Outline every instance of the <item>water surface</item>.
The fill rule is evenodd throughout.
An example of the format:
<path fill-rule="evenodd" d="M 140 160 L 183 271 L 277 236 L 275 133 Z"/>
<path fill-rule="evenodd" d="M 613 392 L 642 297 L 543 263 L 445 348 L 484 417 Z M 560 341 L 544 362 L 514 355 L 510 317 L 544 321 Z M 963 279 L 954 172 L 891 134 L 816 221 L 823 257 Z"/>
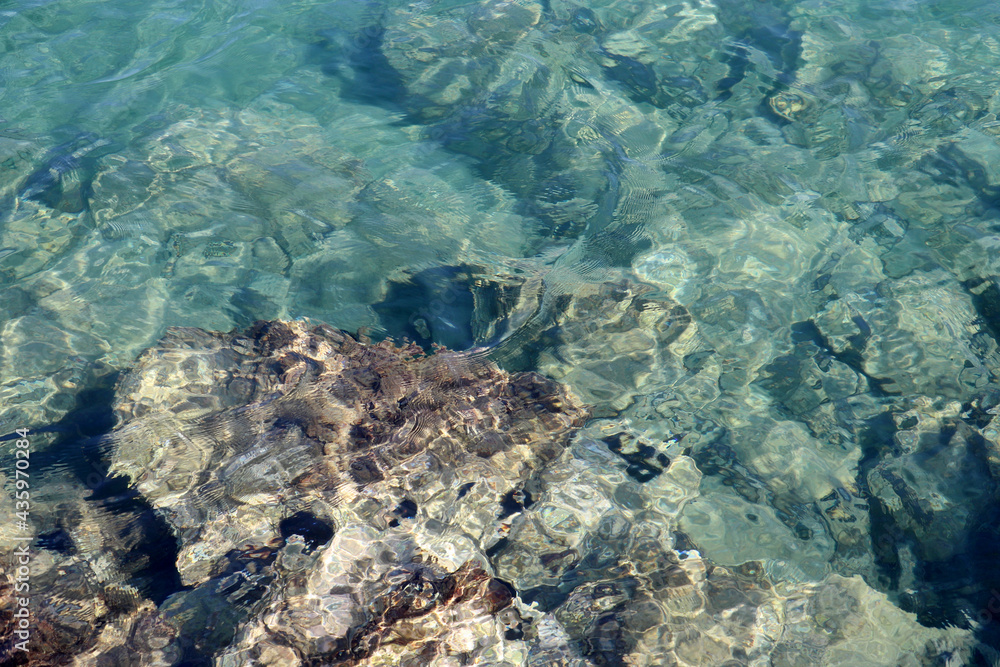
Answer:
<path fill-rule="evenodd" d="M 266 318 L 311 318 L 347 330 L 463 349 L 483 348 L 507 370 L 536 370 L 568 384 L 594 411 L 605 448 L 646 485 L 651 478 L 627 447 L 639 441 L 670 457 L 689 456 L 702 476 L 694 499 L 678 511 L 663 541 L 724 568 L 759 562 L 779 588 L 853 576 L 927 628 L 959 627 L 975 645 L 954 658 L 986 665 L 1000 643 L 996 616 L 999 405 L 1000 119 L 1000 10 L 988 2 L 648 2 L 644 0 L 515 2 L 143 2 L 7 2 L 0 19 L 0 432 L 37 428 L 38 473 L 85 481 L 102 456 L 80 444 L 110 428 L 109 397 L 116 376 L 172 325 L 227 331 Z M 559 603 L 542 585 L 519 593 L 556 608 Z M 39 533 L 50 534 L 57 522 L 40 505 Z"/>

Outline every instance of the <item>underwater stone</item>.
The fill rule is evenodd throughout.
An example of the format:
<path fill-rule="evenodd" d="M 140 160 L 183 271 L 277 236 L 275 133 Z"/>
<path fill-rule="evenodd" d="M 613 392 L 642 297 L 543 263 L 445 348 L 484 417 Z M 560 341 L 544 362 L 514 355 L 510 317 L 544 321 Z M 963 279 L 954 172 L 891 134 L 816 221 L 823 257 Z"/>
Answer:
<path fill-rule="evenodd" d="M 328 326 L 276 321 L 257 323 L 244 333 L 219 334 L 196 329 L 172 329 L 120 380 L 113 408 L 120 422 L 110 437 L 112 474 L 123 475 L 168 522 L 178 541 L 177 569 L 187 589 L 170 596 L 151 617 L 135 614 L 136 621 L 167 629 L 163 652 L 185 658 L 215 656 L 225 664 L 294 664 L 291 658 L 373 663 L 432 652 L 501 650 L 513 621 L 496 619 L 510 604 L 514 592 L 494 577 L 485 552 L 500 539 L 503 497 L 520 490 L 547 463 L 559 456 L 588 413 L 563 387 L 534 373 L 506 373 L 481 357 L 439 349 L 429 356 L 415 344 L 368 343 Z M 526 651 L 517 640 L 506 651 Z M 473 481 L 476 489 L 461 493 Z"/>

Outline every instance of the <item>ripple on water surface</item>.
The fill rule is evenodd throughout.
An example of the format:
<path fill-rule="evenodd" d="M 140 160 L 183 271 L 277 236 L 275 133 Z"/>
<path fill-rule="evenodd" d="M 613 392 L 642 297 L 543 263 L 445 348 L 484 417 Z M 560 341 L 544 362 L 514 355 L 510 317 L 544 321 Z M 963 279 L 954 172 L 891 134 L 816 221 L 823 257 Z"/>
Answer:
<path fill-rule="evenodd" d="M 1000 18 L 989 3 L 686 3 L 665 7 L 641 1 L 432 3 L 364 2 L 91 3 L 67 1 L 9 6 L 0 34 L 12 46 L 0 55 L 0 425 L 33 428 L 31 531 L 38 587 L 56 591 L 52 646 L 116 662 L 126 650 L 149 661 L 289 664 L 316 659 L 377 663 L 391 636 L 434 636 L 441 666 L 460 653 L 500 664 L 933 664 L 989 661 L 1000 641 L 992 611 L 997 496 L 998 182 L 997 60 Z M 513 484 L 463 479 L 419 456 L 403 464 L 421 483 L 356 496 L 347 512 L 386 511 L 351 522 L 302 502 L 269 522 L 194 522 L 134 474 L 107 476 L 123 460 L 107 436 L 114 383 L 173 326 L 224 332 L 276 319 L 307 318 L 376 339 L 409 337 L 426 353 L 440 344 L 557 381 L 587 406 L 593 420 L 554 458 Z M 230 517 L 268 495 L 261 476 L 234 474 L 242 504 L 227 504 L 234 488 L 208 484 L 182 507 Z M 165 482 L 175 496 L 190 488 L 190 445 L 206 434 L 191 424 L 148 436 L 176 476 Z M 113 628 L 148 627 L 148 644 L 113 647 L 89 619 Z M 204 408 L 215 386 L 214 360 L 185 368 L 206 381 L 185 405 Z M 13 491 L 14 438 L 2 442 L 4 488 Z M 149 402 L 176 389 L 166 376 L 144 388 Z M 301 424 L 288 417 L 266 426 L 287 440 Z M 275 581 L 289 582 L 289 598 L 267 598 Z M 431 627 L 430 604 L 454 626 Z M 339 586 L 318 608 L 309 594 Z M 218 338 L 193 333 L 192 349 Z"/>

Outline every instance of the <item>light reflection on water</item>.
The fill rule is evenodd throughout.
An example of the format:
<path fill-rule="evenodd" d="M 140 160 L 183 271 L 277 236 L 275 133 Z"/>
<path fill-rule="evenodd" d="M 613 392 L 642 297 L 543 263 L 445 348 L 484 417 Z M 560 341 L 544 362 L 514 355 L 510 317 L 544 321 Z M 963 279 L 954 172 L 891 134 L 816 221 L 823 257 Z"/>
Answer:
<path fill-rule="evenodd" d="M 669 6 L 639 1 L 432 3 L 140 3 L 15 3 L 2 14 L 0 154 L 0 428 L 39 427 L 37 447 L 99 436 L 107 427 L 107 397 L 115 376 L 173 325 L 227 331 L 261 319 L 306 317 L 348 330 L 463 348 L 484 347 L 509 370 L 537 370 L 570 386 L 603 420 L 594 425 L 692 460 L 702 475 L 688 510 L 673 505 L 661 528 L 722 567 L 760 561 L 778 587 L 855 575 L 927 626 L 972 628 L 978 642 L 999 643 L 987 610 L 996 580 L 996 379 L 1000 292 L 996 279 L 1000 157 L 997 82 L 1000 17 L 989 3 L 685 3 Z M 521 592 L 558 608 L 550 582 Z M 650 472 L 627 448 L 614 459 Z M 668 493 L 643 479 L 635 494 Z"/>

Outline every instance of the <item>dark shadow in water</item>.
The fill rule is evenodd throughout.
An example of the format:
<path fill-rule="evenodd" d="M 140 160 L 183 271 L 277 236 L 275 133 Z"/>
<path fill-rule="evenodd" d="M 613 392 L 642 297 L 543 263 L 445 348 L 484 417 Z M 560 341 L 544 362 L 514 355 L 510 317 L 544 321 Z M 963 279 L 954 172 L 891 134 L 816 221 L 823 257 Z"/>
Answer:
<path fill-rule="evenodd" d="M 732 97 L 732 89 L 743 80 L 748 72 L 753 70 L 752 51 L 761 52 L 767 57 L 777 74 L 772 86 L 764 95 L 757 109 L 758 114 L 779 125 L 787 125 L 789 121 L 775 113 L 767 101 L 777 93 L 789 88 L 796 78 L 796 71 L 801 62 L 802 44 L 802 32 L 791 28 L 791 18 L 780 3 L 747 3 L 736 0 L 721 0 L 720 5 L 723 20 L 736 43 L 724 60 L 729 68 L 727 76 L 718 82 L 716 100 L 724 101 Z"/>
<path fill-rule="evenodd" d="M 48 432 L 58 434 L 51 446 L 31 454 L 32 475 L 43 479 L 54 470 L 70 471 L 79 481 L 81 495 L 89 491 L 91 495 L 82 497 L 82 502 L 93 503 L 98 512 L 116 516 L 115 540 L 120 551 L 116 554 L 120 571 L 129 575 L 128 582 L 158 605 L 182 587 L 176 563 L 178 553 L 176 539 L 167 524 L 124 478 L 108 476 L 108 434 L 115 425 L 115 418 L 111 407 L 114 396 L 114 387 L 119 374 L 115 372 L 102 377 L 92 386 L 77 394 L 75 407 L 57 422 L 31 431 L 35 433 Z M 77 551 L 69 534 L 76 526 L 69 523 L 79 518 L 70 513 L 56 519 L 57 527 L 39 536 L 34 547 L 65 555 Z M 40 515 L 45 511 L 41 505 L 32 510 Z"/>
<path fill-rule="evenodd" d="M 672 98 L 661 91 L 657 75 L 652 66 L 641 62 L 633 58 L 608 52 L 602 49 L 602 53 L 611 64 L 605 65 L 604 71 L 609 78 L 619 83 L 630 100 L 637 103 L 648 103 L 658 108 L 666 108 L 670 103 Z"/>
<path fill-rule="evenodd" d="M 984 279 L 970 279 L 961 283 L 969 296 L 975 310 L 989 334 L 1000 344 L 1000 287 L 996 276 L 991 276 Z"/>
<path fill-rule="evenodd" d="M 884 386 L 893 384 L 890 379 L 874 377 L 867 372 L 864 367 L 863 351 L 871 334 L 871 329 L 861 316 L 857 315 L 851 319 L 859 329 L 859 333 L 848 338 L 849 346 L 837 352 L 812 320 L 795 323 L 791 325 L 791 339 L 793 343 L 811 342 L 826 355 L 846 365 L 859 375 L 865 378 L 869 386 L 869 391 L 873 396 L 882 397 L 893 395 L 900 395 L 900 391 Z"/>
<path fill-rule="evenodd" d="M 433 267 L 419 272 L 406 281 L 390 283 L 385 299 L 373 306 L 389 336 L 396 339 L 407 338 L 429 351 L 435 343 L 459 351 L 478 346 L 485 346 L 504 334 L 508 315 L 516 303 L 520 290 L 518 286 L 491 280 L 475 268 L 467 265 Z"/>
<path fill-rule="evenodd" d="M 1000 574 L 996 566 L 1000 559 L 1000 533 L 996 520 L 1000 513 L 995 490 L 983 489 L 983 495 L 994 499 L 980 504 L 966 522 L 968 530 L 959 533 L 949 558 L 931 561 L 919 558 L 924 546 L 911 531 L 902 527 L 878 498 L 873 496 L 868 482 L 871 472 L 885 462 L 899 456 L 909 456 L 915 465 L 940 453 L 943 448 L 954 450 L 956 427 L 944 427 L 937 436 L 937 445 L 924 443 L 925 453 L 907 454 L 900 451 L 894 437 L 898 428 L 891 412 L 887 411 L 868 420 L 859 440 L 863 454 L 859 464 L 857 482 L 860 497 L 867 498 L 870 510 L 872 547 L 879 578 L 868 583 L 888 594 L 893 601 L 903 609 L 916 614 L 919 623 L 930 627 L 969 626 L 970 620 L 978 624 L 975 633 L 978 640 L 993 648 L 1000 647 Z M 988 450 L 986 441 L 976 433 L 968 433 L 968 453 L 962 462 L 962 473 L 955 483 L 979 485 L 992 478 L 987 465 Z M 893 480 L 901 497 L 916 502 L 921 490 L 901 478 Z M 978 651 L 968 664 L 990 664 Z M 913 513 L 919 520 L 920 513 L 915 505 Z"/>
<path fill-rule="evenodd" d="M 280 521 L 279 530 L 282 538 L 286 540 L 293 535 L 298 535 L 306 541 L 306 554 L 331 541 L 334 534 L 333 528 L 325 521 L 318 518 L 310 512 L 300 511 Z"/>
<path fill-rule="evenodd" d="M 338 79 L 344 83 L 341 94 L 345 99 L 384 107 L 398 111 L 406 111 L 405 101 L 408 95 L 402 76 L 391 64 L 382 51 L 385 30 L 382 26 L 372 25 L 354 34 L 339 28 L 326 29 L 317 32 L 319 39 L 309 47 L 306 62 L 319 65 L 324 74 Z"/>
<path fill-rule="evenodd" d="M 871 502 L 872 495 L 868 482 L 868 474 L 894 445 L 893 437 L 898 430 L 890 412 L 884 412 L 867 420 L 865 427 L 859 431 L 859 443 L 862 453 L 858 466 L 858 474 L 856 480 L 859 496 L 869 500 L 872 544 L 876 566 L 879 570 L 879 581 L 867 583 L 880 590 L 887 591 L 897 591 L 901 572 L 901 565 L 895 547 L 902 539 L 902 534 L 878 503 Z"/>
<path fill-rule="evenodd" d="M 586 227 L 601 229 L 609 225 L 618 200 L 618 161 L 611 155 L 607 161 L 607 185 L 583 185 L 589 179 L 566 173 L 567 152 L 576 149 L 561 138 L 558 120 L 551 119 L 551 110 L 539 110 L 538 118 L 527 120 L 502 112 L 502 91 L 493 91 L 486 100 L 458 102 L 445 109 L 406 87 L 407 80 L 393 66 L 382 50 L 385 31 L 379 24 L 374 24 L 357 32 L 334 28 L 318 31 L 318 40 L 308 49 L 307 62 L 318 65 L 325 74 L 343 82 L 341 94 L 347 99 L 373 105 L 403 114 L 398 124 L 424 126 L 428 136 L 452 153 L 470 158 L 478 176 L 501 185 L 518 198 L 517 213 L 539 222 L 538 234 L 547 241 L 579 237 Z M 564 210 L 564 203 L 576 198 L 597 204 L 597 213 L 581 211 L 575 215 Z M 443 86 L 464 73 L 445 67 L 435 75 Z M 538 73 L 540 79 L 523 82 L 527 87 L 544 89 L 546 73 Z M 634 87 L 642 88 L 649 78 L 636 71 Z M 623 68 L 641 69 L 643 65 L 624 63 Z"/>
<path fill-rule="evenodd" d="M 27 177 L 19 189 L 19 198 L 34 201 L 64 213 L 76 214 L 89 210 L 89 202 L 93 192 L 93 183 L 98 171 L 98 159 L 118 150 L 119 146 L 108 140 L 99 138 L 91 133 L 77 133 L 73 138 L 49 151 L 42 166 Z M 57 136 L 63 132 L 56 131 Z"/>
<path fill-rule="evenodd" d="M 958 190 L 965 186 L 973 191 L 984 210 L 980 214 L 994 219 L 1000 208 L 1000 186 L 991 184 L 989 172 L 986 167 L 967 155 L 953 143 L 948 142 L 937 151 L 925 156 L 918 161 L 917 168 L 930 176 L 937 182 L 945 184 Z M 992 211 L 992 216 L 986 213 Z M 966 115 L 973 115 L 970 111 Z"/>
<path fill-rule="evenodd" d="M 465 267 L 453 266 L 443 266 L 424 270 L 416 274 L 407 282 L 391 282 L 385 299 L 372 306 L 392 338 L 408 338 L 427 350 L 435 343 L 457 351 L 472 348 L 476 340 L 471 328 L 475 305 L 470 285 L 469 274 Z"/>

